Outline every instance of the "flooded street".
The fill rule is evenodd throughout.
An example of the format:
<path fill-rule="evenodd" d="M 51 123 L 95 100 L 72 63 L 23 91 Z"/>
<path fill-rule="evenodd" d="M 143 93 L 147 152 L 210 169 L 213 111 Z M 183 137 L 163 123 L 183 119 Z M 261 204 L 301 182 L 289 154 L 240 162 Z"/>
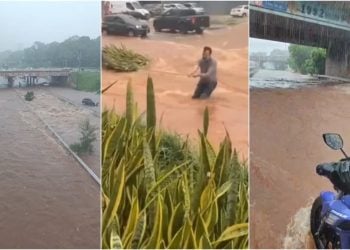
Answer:
<path fill-rule="evenodd" d="M 54 138 L 37 116 L 33 114 L 18 92 L 23 94 L 24 90 L 2 89 L 0 93 L 0 107 L 1 111 L 0 128 L 0 181 L 1 185 L 0 196 L 0 245 L 4 248 L 99 248 L 100 209 L 99 187 L 93 180 L 63 148 Z M 56 129 L 60 129 L 59 120 L 66 120 L 58 106 L 56 110 L 49 104 L 56 104 L 56 100 L 43 91 L 35 90 L 36 98 L 31 104 L 45 118 L 44 105 L 46 98 L 50 99 L 47 103 L 47 112 L 56 114 L 50 116 L 51 124 L 57 123 Z M 67 123 L 66 128 L 72 124 Z"/>
<path fill-rule="evenodd" d="M 293 89 L 302 87 L 306 86 L 310 86 L 320 84 L 319 80 L 309 75 L 303 75 L 295 73 L 289 71 L 275 70 L 259 69 L 255 75 L 250 78 L 250 88 L 281 88 L 286 89 L 293 88 Z"/>
<path fill-rule="evenodd" d="M 335 132 L 343 135 L 345 150 L 350 150 L 350 133 L 349 129 L 350 115 L 347 109 L 350 105 L 350 86 L 322 82 L 322 85 L 310 84 L 308 80 L 303 83 L 300 79 L 304 77 L 299 75 L 296 80 L 293 76 L 289 79 L 298 82 L 299 88 L 280 88 L 280 81 L 270 81 L 270 87 L 252 88 L 250 92 L 250 139 L 251 152 L 250 157 L 251 214 L 252 227 L 250 238 L 252 248 L 281 248 L 285 247 L 296 248 L 309 248 L 314 246 L 308 234 L 309 224 L 309 210 L 313 200 L 323 190 L 333 190 L 331 183 L 325 178 L 317 175 L 315 169 L 317 164 L 339 160 L 342 156 L 340 152 L 333 151 L 324 144 L 322 134 L 326 132 Z M 280 72 L 276 72 L 276 76 L 280 78 Z M 294 224 L 288 225 L 293 218 Z M 274 74 L 270 73 L 270 80 Z M 287 72 L 284 76 L 290 76 Z"/>
<path fill-rule="evenodd" d="M 162 127 L 168 130 L 177 132 L 183 135 L 189 135 L 193 139 L 197 139 L 197 129 L 202 129 L 203 119 L 203 111 L 208 105 L 210 117 L 209 137 L 214 145 L 218 146 L 225 136 L 225 126 L 230 135 L 233 143 L 243 157 L 247 158 L 248 153 L 248 102 L 247 41 L 248 31 L 247 22 L 226 28 L 206 31 L 203 36 L 193 34 L 181 35 L 177 34 L 159 33 L 152 35 L 147 39 L 107 36 L 103 36 L 103 44 L 125 45 L 126 47 L 144 55 L 151 59 L 151 63 L 144 69 L 131 73 L 118 73 L 108 70 L 103 70 L 103 88 L 118 79 L 117 84 L 104 93 L 103 100 L 104 105 L 110 108 L 115 105 L 116 110 L 122 113 L 125 108 L 125 98 L 127 81 L 132 80 L 135 98 L 141 111 L 145 110 L 146 102 L 146 83 L 148 74 L 153 78 L 156 98 L 158 119 L 162 116 Z M 193 71 L 201 55 L 204 46 L 210 46 L 213 50 L 212 57 L 218 62 L 218 86 L 209 100 L 192 100 L 191 97 L 199 78 L 190 78 L 186 75 Z"/>
<path fill-rule="evenodd" d="M 79 142 L 79 138 L 81 137 L 81 133 L 80 124 L 87 119 L 89 120 L 90 124 L 96 128 L 97 140 L 93 142 L 93 146 L 94 152 L 90 155 L 82 155 L 81 157 L 84 161 L 94 172 L 98 177 L 100 174 L 100 135 L 99 137 L 100 125 L 99 110 L 95 111 L 100 107 L 93 107 L 91 108 L 81 104 L 81 100 L 90 94 L 92 99 L 97 99 L 92 93 L 88 93 L 68 88 L 58 88 L 45 87 L 41 88 L 33 88 L 35 95 L 35 100 L 27 103 L 42 119 L 58 133 L 68 145 Z M 17 93 L 23 97 L 28 90 L 28 89 L 16 89 Z"/>

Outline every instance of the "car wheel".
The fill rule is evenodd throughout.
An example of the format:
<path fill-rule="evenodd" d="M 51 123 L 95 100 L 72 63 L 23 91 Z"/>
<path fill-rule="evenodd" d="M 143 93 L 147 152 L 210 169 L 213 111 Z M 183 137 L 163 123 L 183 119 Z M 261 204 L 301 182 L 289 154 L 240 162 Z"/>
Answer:
<path fill-rule="evenodd" d="M 130 37 L 134 37 L 136 34 L 134 30 L 129 30 L 128 33 L 129 38 Z"/>
<path fill-rule="evenodd" d="M 197 34 L 203 34 L 203 29 L 201 28 L 197 28 L 196 31 Z"/>
<path fill-rule="evenodd" d="M 242 17 L 246 17 L 247 15 L 248 14 L 244 13 L 243 12 Z"/>
<path fill-rule="evenodd" d="M 187 30 L 188 31 L 186 27 L 187 26 L 182 25 L 182 27 L 181 25 L 179 31 L 180 29 L 180 33 L 185 34 L 187 34 Z"/>

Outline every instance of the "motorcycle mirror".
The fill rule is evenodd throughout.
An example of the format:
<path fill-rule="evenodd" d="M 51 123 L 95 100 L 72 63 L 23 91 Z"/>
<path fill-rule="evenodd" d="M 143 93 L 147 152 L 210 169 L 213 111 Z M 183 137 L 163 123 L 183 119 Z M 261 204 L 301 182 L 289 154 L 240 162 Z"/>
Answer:
<path fill-rule="evenodd" d="M 323 137 L 324 141 L 328 147 L 329 146 L 331 149 L 336 150 L 342 150 L 343 148 L 343 141 L 342 137 L 338 134 L 334 133 L 326 133 L 322 135 L 324 136 Z"/>

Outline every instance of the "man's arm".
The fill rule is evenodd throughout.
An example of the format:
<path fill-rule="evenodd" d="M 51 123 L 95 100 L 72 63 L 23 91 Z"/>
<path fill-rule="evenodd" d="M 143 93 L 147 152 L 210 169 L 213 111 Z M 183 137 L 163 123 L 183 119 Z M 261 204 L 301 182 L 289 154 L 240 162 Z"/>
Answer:
<path fill-rule="evenodd" d="M 195 70 L 191 73 L 187 75 L 190 77 L 195 77 L 199 74 L 196 73 L 199 71 L 199 65 L 196 65 Z"/>

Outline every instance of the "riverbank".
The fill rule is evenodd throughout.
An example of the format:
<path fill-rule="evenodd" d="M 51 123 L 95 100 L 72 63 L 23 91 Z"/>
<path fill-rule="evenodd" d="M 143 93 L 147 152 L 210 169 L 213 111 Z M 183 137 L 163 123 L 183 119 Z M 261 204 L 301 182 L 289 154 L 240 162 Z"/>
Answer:
<path fill-rule="evenodd" d="M 252 248 L 283 248 L 283 240 L 286 234 L 287 225 L 295 214 L 302 208 L 310 204 L 313 198 L 317 197 L 320 191 L 333 189 L 329 181 L 315 173 L 315 168 L 318 163 L 338 160 L 342 156 L 340 152 L 331 151 L 324 143 L 321 135 L 326 132 L 339 132 L 343 137 L 346 150 L 350 151 L 350 132 L 349 128 L 350 116 L 348 109 L 350 105 L 350 86 L 346 85 L 328 86 L 315 86 L 296 89 L 251 89 L 250 94 L 250 139 L 251 153 L 250 157 L 251 216 L 250 220 L 252 224 L 250 238 Z M 308 222 L 309 218 L 305 216 L 304 220 Z"/>

